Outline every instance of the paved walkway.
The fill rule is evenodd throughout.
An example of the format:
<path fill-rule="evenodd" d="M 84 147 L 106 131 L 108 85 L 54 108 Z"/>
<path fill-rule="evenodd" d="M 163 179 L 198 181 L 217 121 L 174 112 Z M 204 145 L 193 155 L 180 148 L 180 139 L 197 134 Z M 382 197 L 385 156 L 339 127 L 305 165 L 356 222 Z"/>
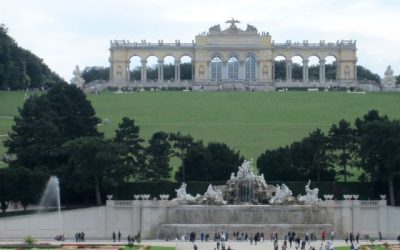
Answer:
<path fill-rule="evenodd" d="M 256 245 L 251 245 L 249 241 L 246 242 L 229 241 L 225 242 L 226 249 L 229 245 L 233 250 L 273 250 L 273 242 L 269 241 L 260 242 Z M 174 247 L 178 250 L 194 250 L 193 243 L 189 242 L 179 241 L 143 241 L 140 243 L 144 245 L 161 246 L 167 246 Z M 118 249 L 118 245 L 119 246 L 126 244 L 126 242 L 117 243 L 107 240 L 89 240 L 81 244 L 96 245 L 109 245 L 111 249 Z M 216 242 L 213 241 L 205 242 L 196 241 L 195 243 L 199 250 L 212 250 L 216 249 Z M 0 240 L 0 246 L 6 244 L 20 243 L 24 240 Z M 310 242 L 310 245 L 306 247 L 307 250 L 312 246 L 314 246 L 316 250 L 319 250 L 321 242 L 320 241 Z M 48 243 L 57 245 L 61 245 L 61 242 L 49 240 L 39 240 L 39 243 Z M 346 246 L 345 242 L 341 240 L 337 240 L 333 242 L 335 247 L 342 246 Z M 379 244 L 384 242 L 388 242 L 390 244 L 395 244 L 399 242 L 391 240 L 389 241 L 376 242 L 373 244 Z M 360 241 L 360 245 L 370 244 L 370 241 Z M 78 244 L 73 241 L 66 241 L 62 244 Z M 295 250 L 294 243 L 292 247 L 287 250 Z M 283 242 L 282 239 L 279 243 L 279 250 Z M 103 250 L 108 248 L 101 247 Z"/>

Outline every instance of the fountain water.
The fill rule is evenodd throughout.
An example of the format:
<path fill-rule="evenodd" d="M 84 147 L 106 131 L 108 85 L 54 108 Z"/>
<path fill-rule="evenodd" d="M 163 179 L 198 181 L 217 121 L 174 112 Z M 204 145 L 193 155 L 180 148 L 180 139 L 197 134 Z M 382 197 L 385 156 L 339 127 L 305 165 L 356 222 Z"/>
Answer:
<path fill-rule="evenodd" d="M 61 205 L 60 198 L 60 194 L 59 181 L 57 176 L 51 176 L 48 181 L 44 192 L 40 200 L 39 207 L 42 208 L 56 207 L 58 211 L 58 222 L 60 230 L 60 234 L 62 234 L 63 229 L 62 228 Z"/>

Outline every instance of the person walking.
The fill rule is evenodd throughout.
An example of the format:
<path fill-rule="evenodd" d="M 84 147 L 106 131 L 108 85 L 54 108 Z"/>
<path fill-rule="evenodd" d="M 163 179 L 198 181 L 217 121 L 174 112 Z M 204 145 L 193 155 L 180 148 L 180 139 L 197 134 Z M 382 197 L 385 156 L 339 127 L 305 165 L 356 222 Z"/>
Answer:
<path fill-rule="evenodd" d="M 118 231 L 118 239 L 119 243 L 121 240 L 121 236 L 122 236 L 120 231 Z"/>
<path fill-rule="evenodd" d="M 325 242 L 326 234 L 326 230 L 324 229 L 321 234 L 321 238 L 323 242 Z"/>
<path fill-rule="evenodd" d="M 112 239 L 114 243 L 116 239 L 116 234 L 114 231 L 112 234 Z"/>

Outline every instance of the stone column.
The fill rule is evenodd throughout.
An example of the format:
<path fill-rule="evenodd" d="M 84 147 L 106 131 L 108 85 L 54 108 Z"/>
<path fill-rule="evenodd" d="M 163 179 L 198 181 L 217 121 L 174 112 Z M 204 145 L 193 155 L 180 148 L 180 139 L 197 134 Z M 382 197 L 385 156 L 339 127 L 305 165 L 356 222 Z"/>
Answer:
<path fill-rule="evenodd" d="M 356 83 L 357 79 L 357 66 L 355 62 L 354 64 L 354 80 Z"/>
<path fill-rule="evenodd" d="M 319 77 L 320 83 L 325 83 L 325 63 L 326 61 L 322 59 L 318 62 L 320 63 L 319 72 Z"/>
<path fill-rule="evenodd" d="M 287 60 L 286 63 L 286 82 L 292 82 L 292 60 Z"/>
<path fill-rule="evenodd" d="M 175 82 L 179 83 L 180 81 L 180 65 L 181 61 L 178 59 L 176 59 L 175 62 Z"/>
<path fill-rule="evenodd" d="M 145 59 L 141 60 L 142 67 L 141 68 L 141 82 L 144 83 L 147 81 L 147 68 L 146 63 L 147 65 L 147 61 L 148 60 Z"/>
<path fill-rule="evenodd" d="M 227 80 L 228 78 L 228 62 L 226 61 L 222 61 L 221 77 L 221 80 Z"/>
<path fill-rule="evenodd" d="M 341 72 L 341 63 L 338 59 L 336 62 L 336 81 L 340 81 L 342 79 Z"/>
<path fill-rule="evenodd" d="M 271 71 L 271 75 L 270 73 L 271 77 L 271 79 L 274 83 L 275 81 L 275 61 L 272 62 Z"/>
<path fill-rule="evenodd" d="M 164 60 L 160 59 L 158 61 L 158 82 L 164 82 L 163 66 Z"/>
<path fill-rule="evenodd" d="M 244 65 L 245 65 L 244 61 L 240 60 L 242 61 L 238 61 L 238 79 L 240 80 L 244 80 L 245 78 L 245 69 Z"/>
<path fill-rule="evenodd" d="M 303 62 L 303 81 L 304 83 L 308 83 L 309 81 L 308 66 L 309 60 L 307 59 L 305 59 L 301 62 Z"/>

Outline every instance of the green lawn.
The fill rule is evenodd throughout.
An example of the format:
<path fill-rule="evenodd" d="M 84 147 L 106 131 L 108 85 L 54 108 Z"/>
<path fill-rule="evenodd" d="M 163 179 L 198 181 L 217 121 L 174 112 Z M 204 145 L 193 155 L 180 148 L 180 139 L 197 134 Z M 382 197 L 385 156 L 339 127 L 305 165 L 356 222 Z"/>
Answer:
<path fill-rule="evenodd" d="M 343 118 L 353 123 L 356 117 L 360 117 L 371 109 L 376 109 L 392 118 L 400 119 L 400 93 L 383 93 L 349 94 L 342 92 L 179 92 L 147 92 L 127 94 L 117 94 L 105 92 L 98 95 L 89 95 L 98 116 L 103 119 L 111 119 L 111 125 L 102 125 L 98 128 L 105 133 L 107 137 L 113 137 L 118 124 L 123 116 L 134 118 L 141 129 L 142 136 L 147 139 L 156 131 L 176 132 L 189 133 L 196 139 L 200 139 L 206 142 L 213 141 L 224 142 L 242 152 L 246 158 L 256 159 L 261 153 L 268 149 L 289 144 L 295 140 L 299 140 L 316 128 L 321 128 L 326 132 L 332 124 Z M 17 115 L 17 107 L 23 104 L 25 92 L 0 92 L 0 134 L 4 134 L 11 128 L 12 120 L 6 116 Z M 0 148 L 0 153 L 4 152 L 4 148 Z"/>

